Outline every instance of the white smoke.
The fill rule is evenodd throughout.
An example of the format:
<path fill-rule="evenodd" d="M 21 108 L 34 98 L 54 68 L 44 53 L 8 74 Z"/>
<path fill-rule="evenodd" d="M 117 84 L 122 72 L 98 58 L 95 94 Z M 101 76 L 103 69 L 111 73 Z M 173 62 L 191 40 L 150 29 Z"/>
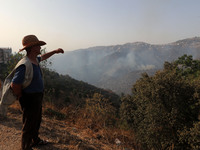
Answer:
<path fill-rule="evenodd" d="M 137 66 L 138 70 L 146 70 L 155 69 L 155 65 L 141 65 Z"/>

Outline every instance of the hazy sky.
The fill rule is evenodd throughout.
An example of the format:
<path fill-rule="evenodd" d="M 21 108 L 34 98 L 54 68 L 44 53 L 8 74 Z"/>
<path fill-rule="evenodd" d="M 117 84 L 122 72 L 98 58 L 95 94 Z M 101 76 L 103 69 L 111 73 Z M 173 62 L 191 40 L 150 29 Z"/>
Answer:
<path fill-rule="evenodd" d="M 153 44 L 164 44 L 176 41 L 181 39 L 188 38 L 200 35 L 200 0 L 0 0 L 0 47 L 11 47 L 16 53 L 22 46 L 21 41 L 24 36 L 30 34 L 35 34 L 40 40 L 44 40 L 47 44 L 46 47 L 48 51 L 60 47 L 67 51 L 95 46 L 102 46 L 122 44 L 133 42 L 141 41 Z"/>

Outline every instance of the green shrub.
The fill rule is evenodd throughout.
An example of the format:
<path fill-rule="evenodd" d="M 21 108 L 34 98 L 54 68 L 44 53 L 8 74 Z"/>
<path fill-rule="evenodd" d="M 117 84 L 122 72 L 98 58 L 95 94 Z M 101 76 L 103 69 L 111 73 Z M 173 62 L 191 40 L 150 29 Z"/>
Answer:
<path fill-rule="evenodd" d="M 92 98 L 90 98 L 86 99 L 86 112 L 85 117 L 86 117 L 91 120 L 90 124 L 94 124 L 100 126 L 105 127 L 109 125 L 113 125 L 114 123 L 115 118 L 116 114 L 116 108 L 108 101 L 110 100 L 106 98 L 102 95 L 97 93 L 95 93 Z"/>
<path fill-rule="evenodd" d="M 195 136 L 199 136 L 199 132 L 196 133 L 196 135 L 186 134 L 182 134 L 186 131 L 189 131 L 189 129 L 197 130 L 198 129 L 195 125 L 193 129 L 193 123 L 198 121 L 198 116 L 200 107 L 199 102 L 200 96 L 200 88 L 199 86 L 200 82 L 198 79 L 194 80 L 195 75 L 191 78 L 192 74 L 190 72 L 195 73 L 200 70 L 185 72 L 183 74 L 180 69 L 177 71 L 178 64 L 172 63 L 172 64 L 166 62 L 164 71 L 158 71 L 155 75 L 151 77 L 144 73 L 141 78 L 133 85 L 132 96 L 128 96 L 122 99 L 121 110 L 121 118 L 126 121 L 129 126 L 129 128 L 134 130 L 137 142 L 141 145 L 143 149 L 183 149 L 188 146 L 195 147 L 192 145 L 198 145 L 198 141 L 193 140 Z M 180 140 L 181 139 L 180 132 L 182 135 L 188 135 L 189 137 L 185 143 Z"/>
<path fill-rule="evenodd" d="M 179 141 L 182 143 L 185 148 L 186 149 L 199 150 L 200 148 L 200 122 L 196 122 L 193 127 L 188 129 L 189 128 L 184 128 L 184 130 L 180 131 Z"/>

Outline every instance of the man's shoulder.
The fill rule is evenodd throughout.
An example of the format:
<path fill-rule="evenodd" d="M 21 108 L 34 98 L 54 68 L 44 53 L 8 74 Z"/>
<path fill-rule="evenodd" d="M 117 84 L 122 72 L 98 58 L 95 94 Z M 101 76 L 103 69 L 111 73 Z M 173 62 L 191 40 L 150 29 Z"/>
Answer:
<path fill-rule="evenodd" d="M 15 68 L 17 68 L 22 65 L 25 65 L 27 68 L 27 66 L 31 66 L 31 63 L 28 57 L 26 56 L 22 58 L 17 64 Z"/>

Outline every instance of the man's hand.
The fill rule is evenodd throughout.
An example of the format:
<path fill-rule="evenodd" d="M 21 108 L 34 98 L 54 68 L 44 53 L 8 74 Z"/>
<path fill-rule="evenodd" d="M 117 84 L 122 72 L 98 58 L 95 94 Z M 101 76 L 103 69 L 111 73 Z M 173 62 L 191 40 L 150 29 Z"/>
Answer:
<path fill-rule="evenodd" d="M 59 48 L 55 50 L 55 53 L 64 53 L 64 50 L 60 48 Z"/>
<path fill-rule="evenodd" d="M 11 87 L 13 91 L 13 94 L 16 95 L 18 100 L 19 100 L 19 99 L 22 95 L 22 85 L 21 84 L 17 84 L 11 83 Z"/>

